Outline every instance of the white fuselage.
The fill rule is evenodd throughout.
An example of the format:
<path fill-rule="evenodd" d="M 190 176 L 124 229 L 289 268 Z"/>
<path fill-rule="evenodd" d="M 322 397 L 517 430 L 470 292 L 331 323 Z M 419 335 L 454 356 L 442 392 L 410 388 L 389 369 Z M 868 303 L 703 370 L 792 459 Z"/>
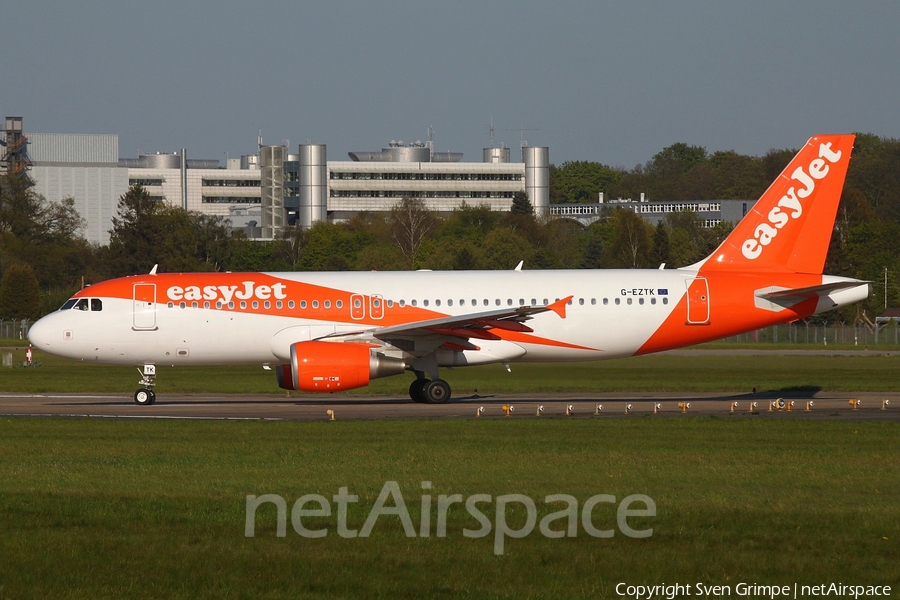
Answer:
<path fill-rule="evenodd" d="M 527 324 L 535 332 L 501 340 L 474 340 L 479 350 L 440 351 L 440 366 L 519 361 L 563 361 L 613 358 L 635 355 L 676 311 L 683 312 L 686 333 L 682 343 L 666 344 L 672 348 L 747 330 L 747 319 L 735 319 L 733 326 L 722 322 L 735 312 L 752 305 L 752 285 L 742 297 L 711 284 L 704 302 L 705 318 L 690 326 L 688 288 L 697 278 L 697 270 L 571 270 L 561 271 L 266 273 L 286 285 L 277 293 L 263 294 L 265 300 L 241 292 L 254 289 L 256 274 L 248 273 L 210 301 L 189 293 L 191 275 L 142 276 L 138 285 L 155 285 L 157 302 L 140 303 L 135 298 L 104 295 L 102 285 L 84 289 L 79 296 L 101 299 L 102 310 L 60 310 L 36 322 L 30 335 L 36 346 L 62 356 L 89 361 L 122 364 L 216 365 L 287 362 L 292 343 L 338 334 L 364 331 L 403 321 L 402 312 L 416 309 L 412 319 L 422 319 L 422 315 L 453 316 L 524 306 L 545 305 L 572 295 L 564 319 L 550 312 L 535 315 Z M 832 294 L 822 308 L 856 301 L 867 296 L 868 289 L 861 285 L 856 293 Z M 760 319 L 752 320 L 752 329 L 793 316 L 761 311 Z M 361 306 L 353 307 L 351 298 L 361 298 Z M 290 284 L 303 282 L 299 293 Z"/>

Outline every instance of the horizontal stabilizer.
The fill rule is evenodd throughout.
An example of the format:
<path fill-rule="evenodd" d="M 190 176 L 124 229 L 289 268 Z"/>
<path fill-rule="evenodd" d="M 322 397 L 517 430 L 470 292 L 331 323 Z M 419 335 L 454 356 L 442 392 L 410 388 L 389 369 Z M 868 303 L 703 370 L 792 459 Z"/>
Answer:
<path fill-rule="evenodd" d="M 842 280 L 800 288 L 789 288 L 773 287 L 760 289 L 755 291 L 756 307 L 770 310 L 778 310 L 792 306 L 812 298 L 820 298 L 841 290 L 849 289 L 868 284 L 870 282 L 852 279 L 840 279 Z"/>

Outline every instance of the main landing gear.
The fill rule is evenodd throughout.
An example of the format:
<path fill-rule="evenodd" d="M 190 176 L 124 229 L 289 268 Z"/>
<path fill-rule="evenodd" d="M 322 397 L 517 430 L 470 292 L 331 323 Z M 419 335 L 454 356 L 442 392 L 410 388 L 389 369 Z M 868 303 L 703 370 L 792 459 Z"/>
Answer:
<path fill-rule="evenodd" d="M 419 403 L 440 404 L 445 403 L 451 398 L 451 389 L 448 383 L 441 379 L 425 379 L 424 375 L 414 380 L 410 386 L 409 390 L 409 394 L 412 400 Z"/>
<path fill-rule="evenodd" d="M 142 387 L 134 393 L 134 402 L 140 405 L 151 405 L 155 403 L 156 395 L 152 388 L 155 384 L 155 365 L 149 364 L 145 364 L 142 371 L 138 369 L 143 378 L 138 382 Z"/>

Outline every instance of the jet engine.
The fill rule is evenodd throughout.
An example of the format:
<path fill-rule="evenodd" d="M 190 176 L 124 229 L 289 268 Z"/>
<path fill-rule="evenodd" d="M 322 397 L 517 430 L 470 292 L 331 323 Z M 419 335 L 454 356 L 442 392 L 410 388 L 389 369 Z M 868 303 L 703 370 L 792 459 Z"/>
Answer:
<path fill-rule="evenodd" d="M 386 356 L 373 351 L 371 346 L 363 343 L 308 341 L 291 344 L 291 363 L 278 366 L 275 370 L 278 384 L 282 389 L 316 392 L 332 392 L 352 389 L 368 385 L 370 379 L 400 374 L 405 371 L 406 365 L 403 360 Z"/>

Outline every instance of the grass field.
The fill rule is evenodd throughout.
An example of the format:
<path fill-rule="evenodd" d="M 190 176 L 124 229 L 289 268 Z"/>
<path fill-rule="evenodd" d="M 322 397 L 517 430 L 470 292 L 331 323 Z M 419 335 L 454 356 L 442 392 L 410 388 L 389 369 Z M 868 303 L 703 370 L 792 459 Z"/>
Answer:
<path fill-rule="evenodd" d="M 0 598 L 616 598 L 616 584 L 647 585 L 682 583 L 735 586 L 740 582 L 773 585 L 845 583 L 900 587 L 900 421 L 870 422 L 730 419 L 687 417 L 676 419 L 591 420 L 448 420 L 361 422 L 217 422 L 0 418 Z M 457 393 L 653 391 L 736 391 L 802 388 L 841 391 L 899 391 L 900 357 L 740 356 L 693 357 L 662 355 L 604 362 L 514 366 L 512 375 L 497 366 L 441 371 Z M 549 494 L 572 494 L 580 507 L 591 496 L 644 494 L 654 501 L 657 515 L 631 518 L 633 528 L 654 530 L 645 540 L 626 537 L 617 525 L 615 504 L 599 503 L 591 514 L 594 526 L 616 532 L 610 539 L 591 537 L 578 519 L 575 537 L 548 538 L 535 529 L 522 539 L 505 539 L 503 554 L 495 554 L 496 504 L 479 505 L 494 528 L 487 537 L 469 538 L 463 532 L 481 526 L 464 506 L 454 504 L 447 513 L 446 537 L 436 537 L 438 495 L 522 494 L 534 500 L 541 518 L 563 507 L 543 502 Z M 336 517 L 304 517 L 305 527 L 327 529 L 327 536 L 315 540 L 297 534 L 289 517 L 295 500 L 308 493 L 330 499 L 344 486 L 360 500 L 349 506 L 347 527 L 359 530 L 387 481 L 398 483 L 416 530 L 421 526 L 421 495 L 431 495 L 430 537 L 407 537 L 397 516 L 381 516 L 369 537 L 343 538 L 336 533 Z M 132 392 L 139 376 L 134 368 L 76 363 L 35 352 L 36 367 L 0 369 L 0 392 Z M 257 368 L 159 368 L 157 392 L 279 393 L 272 374 Z M 285 499 L 288 516 L 286 537 L 276 537 L 276 511 L 271 503 L 258 509 L 255 537 L 245 537 L 246 495 L 276 494 Z M 404 395 L 410 378 L 393 376 L 360 391 Z M 520 504 L 505 511 L 512 530 L 526 525 Z"/>
<path fill-rule="evenodd" d="M 687 391 L 703 392 L 795 389 L 800 388 L 834 391 L 900 391 L 900 356 L 900 352 L 891 355 L 869 356 L 690 356 L 656 355 L 616 360 L 580 363 L 512 364 L 512 374 L 499 365 L 442 370 L 441 375 L 450 383 L 456 395 L 469 394 L 476 389 L 483 394 L 541 392 Z M 134 392 L 140 376 L 135 367 L 89 364 L 53 357 L 35 350 L 34 359 L 40 367 L 0 369 L 0 392 Z M 275 383 L 275 375 L 257 366 L 233 367 L 172 367 L 158 365 L 157 393 L 282 393 Z M 398 376 L 372 381 L 371 385 L 358 391 L 364 393 L 406 395 L 411 377 Z M 24 349 L 14 351 L 14 363 L 20 365 L 24 360 Z"/>
<path fill-rule="evenodd" d="M 900 424 L 893 422 L 734 421 L 712 418 L 616 420 L 498 420 L 305 423 L 112 421 L 71 419 L 2 419 L 0 429 L 0 598 L 354 598 L 616 598 L 615 584 L 703 583 L 735 586 L 739 582 L 779 585 L 832 582 L 900 585 Z M 656 516 L 633 518 L 634 528 L 653 528 L 652 537 L 636 540 L 618 532 L 607 540 L 586 535 L 579 521 L 576 538 L 549 539 L 535 531 L 522 539 L 507 539 L 503 555 L 493 554 L 493 537 L 466 538 L 461 530 L 480 526 L 465 509 L 449 511 L 446 537 L 434 537 L 436 497 L 453 494 L 524 494 L 534 499 L 542 516 L 561 508 L 542 503 L 549 494 L 572 494 L 580 504 L 594 494 L 647 495 L 656 503 Z M 349 506 L 348 527 L 359 530 L 385 481 L 397 481 L 417 529 L 421 519 L 421 481 L 432 481 L 432 537 L 406 537 L 397 516 L 381 516 L 369 537 L 349 539 L 336 535 L 335 517 L 304 518 L 304 526 L 329 530 L 323 539 L 300 537 L 288 523 L 286 537 L 276 537 L 275 509 L 270 505 L 258 511 L 256 537 L 245 537 L 245 495 L 279 494 L 290 505 L 303 494 L 314 493 L 330 498 L 344 485 L 361 500 Z M 616 527 L 615 506 L 602 504 L 593 511 L 593 522 L 600 529 Z M 523 527 L 522 515 L 507 510 L 510 527 Z M 485 515 L 495 523 L 492 505 L 481 505 Z"/>

